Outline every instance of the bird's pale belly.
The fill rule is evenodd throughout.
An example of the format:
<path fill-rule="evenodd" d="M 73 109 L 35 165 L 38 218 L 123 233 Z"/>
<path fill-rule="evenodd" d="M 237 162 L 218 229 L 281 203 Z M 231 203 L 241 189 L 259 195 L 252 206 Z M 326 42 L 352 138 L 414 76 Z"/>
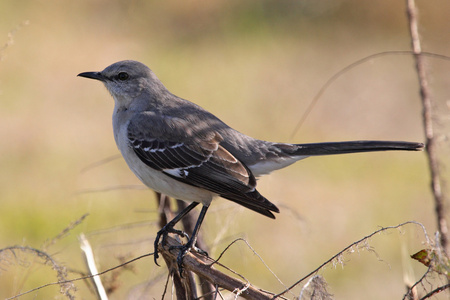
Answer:
<path fill-rule="evenodd" d="M 190 202 L 200 202 L 208 206 L 215 194 L 206 190 L 195 187 L 178 181 L 166 175 L 162 171 L 157 171 L 143 164 L 137 156 L 133 153 L 125 157 L 131 158 L 127 163 L 133 172 L 145 185 L 154 190 L 176 199 L 184 200 Z M 130 167 L 138 165 L 140 166 L 138 168 Z"/>

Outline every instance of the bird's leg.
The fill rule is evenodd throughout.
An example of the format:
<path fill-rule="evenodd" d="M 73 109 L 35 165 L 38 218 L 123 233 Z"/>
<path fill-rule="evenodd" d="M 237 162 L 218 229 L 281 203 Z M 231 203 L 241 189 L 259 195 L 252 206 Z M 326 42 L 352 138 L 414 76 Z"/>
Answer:
<path fill-rule="evenodd" d="M 162 235 L 162 241 L 163 245 L 168 234 L 169 233 L 174 233 L 185 237 L 189 239 L 188 235 L 184 232 L 179 230 L 174 229 L 174 226 L 187 214 L 200 203 L 196 202 L 193 202 L 185 208 L 173 219 L 169 222 L 160 230 L 158 232 L 155 239 L 154 244 L 154 258 L 155 264 L 159 266 L 157 262 L 158 256 L 159 258 L 158 252 L 158 248 L 159 242 Z"/>
<path fill-rule="evenodd" d="M 192 249 L 204 255 L 208 255 L 207 252 L 196 247 L 195 245 L 197 238 L 198 233 L 205 216 L 208 209 L 208 208 L 209 207 L 204 205 L 202 208 L 195 226 L 191 237 L 185 245 L 179 246 L 171 246 L 168 250 L 175 249 L 179 249 L 179 253 L 177 258 L 177 262 L 179 270 L 180 276 L 182 276 L 183 266 L 182 268 L 183 260 L 184 256 Z"/>

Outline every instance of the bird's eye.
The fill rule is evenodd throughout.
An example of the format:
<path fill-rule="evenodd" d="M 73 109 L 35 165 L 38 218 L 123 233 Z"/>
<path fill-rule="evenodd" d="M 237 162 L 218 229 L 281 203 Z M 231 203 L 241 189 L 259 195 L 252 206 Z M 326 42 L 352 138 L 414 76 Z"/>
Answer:
<path fill-rule="evenodd" d="M 118 72 L 117 78 L 122 81 L 124 81 L 128 79 L 129 78 L 129 74 L 125 72 L 120 72 L 119 74 Z"/>

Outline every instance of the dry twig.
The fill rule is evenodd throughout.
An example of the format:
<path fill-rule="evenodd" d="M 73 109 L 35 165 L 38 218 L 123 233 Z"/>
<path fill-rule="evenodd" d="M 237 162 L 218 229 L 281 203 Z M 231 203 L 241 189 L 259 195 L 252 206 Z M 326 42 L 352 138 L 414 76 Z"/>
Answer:
<path fill-rule="evenodd" d="M 420 88 L 420 93 L 422 101 L 423 111 L 423 119 L 426 141 L 426 152 L 429 164 L 431 176 L 431 188 L 434 196 L 437 219 L 438 230 L 440 234 L 440 242 L 443 249 L 448 254 L 447 243 L 448 245 L 448 230 L 444 207 L 445 199 L 441 186 L 441 179 L 439 167 L 439 161 L 437 147 L 437 141 L 434 135 L 432 109 L 433 104 L 427 78 L 427 74 L 425 68 L 425 62 L 422 53 L 420 38 L 418 28 L 417 12 L 414 0 L 407 0 L 407 12 L 413 51 L 416 67 Z"/>

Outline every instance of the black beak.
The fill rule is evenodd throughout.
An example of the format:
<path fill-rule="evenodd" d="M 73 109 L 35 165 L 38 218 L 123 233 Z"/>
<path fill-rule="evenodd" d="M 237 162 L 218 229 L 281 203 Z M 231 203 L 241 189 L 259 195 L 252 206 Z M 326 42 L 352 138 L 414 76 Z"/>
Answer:
<path fill-rule="evenodd" d="M 84 72 L 77 75 L 78 76 L 93 79 L 103 81 L 105 80 L 105 77 L 100 73 L 102 72 Z"/>

